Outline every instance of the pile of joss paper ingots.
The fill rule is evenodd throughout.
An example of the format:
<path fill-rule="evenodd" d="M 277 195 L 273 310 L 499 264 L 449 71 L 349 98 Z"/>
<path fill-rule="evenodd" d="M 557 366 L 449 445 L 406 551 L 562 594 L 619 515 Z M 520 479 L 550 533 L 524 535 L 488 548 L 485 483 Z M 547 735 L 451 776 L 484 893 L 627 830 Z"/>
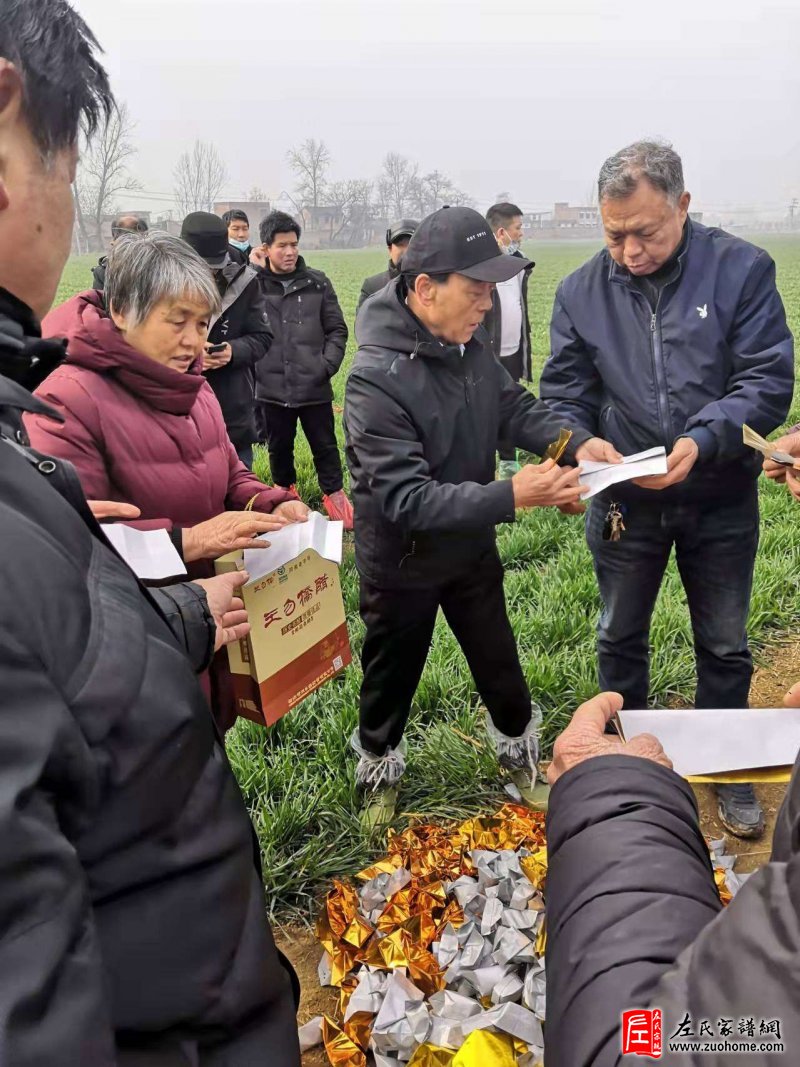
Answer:
<path fill-rule="evenodd" d="M 342 1067 L 366 1067 L 368 1054 L 377 1067 L 536 1067 L 542 1063 L 545 1010 L 545 909 L 543 891 L 547 870 L 544 814 L 507 803 L 492 817 L 470 819 L 455 829 L 432 825 L 415 825 L 389 836 L 387 856 L 359 874 L 360 888 L 336 881 L 318 921 L 317 934 L 325 951 L 319 969 L 321 983 L 340 989 L 340 1020 L 320 1016 L 301 1028 L 301 1044 L 306 1048 L 323 1041 L 330 1063 Z M 722 902 L 727 903 L 742 883 L 731 869 L 735 858 L 724 854 L 722 841 L 709 843 Z"/>

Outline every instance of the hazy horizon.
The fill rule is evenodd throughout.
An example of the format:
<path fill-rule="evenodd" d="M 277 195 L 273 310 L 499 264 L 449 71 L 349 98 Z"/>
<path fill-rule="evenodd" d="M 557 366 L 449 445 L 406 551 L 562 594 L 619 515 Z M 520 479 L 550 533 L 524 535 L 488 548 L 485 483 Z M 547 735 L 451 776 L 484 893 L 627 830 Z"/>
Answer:
<path fill-rule="evenodd" d="M 402 6 L 382 0 L 296 0 L 291 5 L 270 0 L 158 0 L 73 0 L 103 45 L 115 95 L 130 108 L 138 152 L 129 165 L 145 192 L 126 194 L 124 202 L 158 211 L 170 207 L 176 159 L 198 138 L 215 143 L 230 174 L 222 196 L 239 199 L 255 185 L 274 197 L 296 184 L 286 161 L 287 150 L 309 136 L 324 140 L 332 155 L 331 178 L 376 178 L 386 153 L 393 150 L 419 163 L 421 171 L 442 170 L 483 209 L 504 191 L 525 210 L 550 209 L 555 200 L 586 201 L 604 157 L 639 136 L 668 138 L 683 157 L 687 183 L 699 210 L 739 208 L 785 213 L 788 202 L 800 193 L 800 141 L 794 125 L 800 102 L 800 71 L 796 56 L 800 27 L 800 5 L 680 0 L 662 11 L 619 3 L 546 2 L 536 5 L 515 0 L 410 0 Z"/>

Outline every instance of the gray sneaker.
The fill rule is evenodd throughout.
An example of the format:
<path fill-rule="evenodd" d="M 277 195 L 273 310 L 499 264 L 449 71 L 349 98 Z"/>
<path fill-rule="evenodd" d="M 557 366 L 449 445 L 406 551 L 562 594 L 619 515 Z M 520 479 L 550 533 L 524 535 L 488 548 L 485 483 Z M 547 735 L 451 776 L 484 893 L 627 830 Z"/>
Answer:
<path fill-rule="evenodd" d="M 734 835 L 741 838 L 760 838 L 764 831 L 764 813 L 756 797 L 751 784 L 721 784 L 716 786 L 719 818 L 725 828 Z"/>

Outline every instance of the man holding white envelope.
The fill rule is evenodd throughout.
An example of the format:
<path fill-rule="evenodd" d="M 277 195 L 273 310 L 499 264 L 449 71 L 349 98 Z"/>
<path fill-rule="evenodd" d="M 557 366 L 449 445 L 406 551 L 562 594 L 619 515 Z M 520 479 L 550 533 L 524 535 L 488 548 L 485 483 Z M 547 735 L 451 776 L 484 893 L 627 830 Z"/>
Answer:
<path fill-rule="evenodd" d="M 774 263 L 763 250 L 722 231 L 691 221 L 680 156 L 668 145 L 642 141 L 621 150 L 603 164 L 597 186 L 607 248 L 562 282 L 556 297 L 551 327 L 552 352 L 541 378 L 540 394 L 559 415 L 610 441 L 626 457 L 661 446 L 666 452 L 666 473 L 605 486 L 593 497 L 586 530 L 604 607 L 597 632 L 600 687 L 621 693 L 628 709 L 648 706 L 649 622 L 673 545 L 692 616 L 698 675 L 696 708 L 745 708 L 753 669 L 745 631 L 759 531 L 757 490 L 760 456 L 742 443 L 743 423 L 766 436 L 786 419 L 793 392 L 793 344 L 776 284 Z M 764 818 L 750 786 L 719 786 L 720 817 L 728 830 L 741 836 L 759 836 Z M 588 485 L 603 474 L 588 472 Z"/>

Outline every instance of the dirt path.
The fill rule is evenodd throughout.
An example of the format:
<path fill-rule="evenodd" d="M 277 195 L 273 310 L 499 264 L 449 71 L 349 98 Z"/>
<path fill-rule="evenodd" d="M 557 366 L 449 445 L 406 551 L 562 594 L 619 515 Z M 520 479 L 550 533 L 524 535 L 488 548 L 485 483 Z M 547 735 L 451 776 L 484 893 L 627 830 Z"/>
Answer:
<path fill-rule="evenodd" d="M 300 925 L 287 925 L 274 930 L 277 946 L 291 961 L 298 975 L 301 986 L 301 1001 L 297 1022 L 302 1025 L 317 1015 L 325 1014 L 336 1015 L 338 996 L 337 990 L 320 987 L 317 970 L 322 952 L 312 929 Z M 302 1061 L 303 1067 L 327 1067 L 328 1060 L 323 1048 L 320 1046 L 304 1054 Z"/>
<path fill-rule="evenodd" d="M 741 872 L 753 871 L 768 861 L 776 815 L 785 794 L 785 786 L 757 786 L 756 791 L 765 810 L 766 833 L 760 841 L 746 842 L 726 834 L 717 817 L 713 786 L 698 785 L 694 787 L 700 811 L 702 829 L 712 838 L 726 837 L 726 850 L 737 855 L 735 870 Z M 298 1018 L 301 1025 L 317 1014 L 335 1014 L 338 997 L 334 990 L 320 988 L 317 973 L 321 951 L 312 929 L 297 925 L 288 925 L 275 930 L 277 945 L 292 962 L 300 979 L 302 990 L 301 1004 Z M 793 683 L 800 680 L 800 640 L 774 646 L 756 671 L 751 692 L 751 702 L 754 707 L 781 707 L 783 695 Z M 326 1067 L 328 1060 L 321 1046 L 303 1055 L 303 1067 Z"/>

